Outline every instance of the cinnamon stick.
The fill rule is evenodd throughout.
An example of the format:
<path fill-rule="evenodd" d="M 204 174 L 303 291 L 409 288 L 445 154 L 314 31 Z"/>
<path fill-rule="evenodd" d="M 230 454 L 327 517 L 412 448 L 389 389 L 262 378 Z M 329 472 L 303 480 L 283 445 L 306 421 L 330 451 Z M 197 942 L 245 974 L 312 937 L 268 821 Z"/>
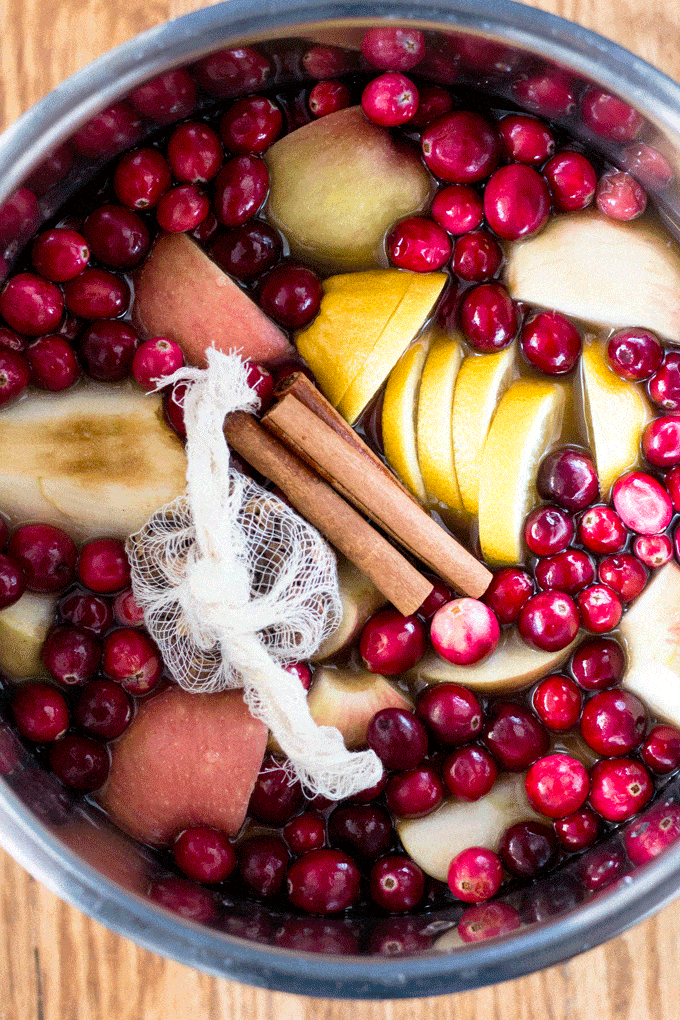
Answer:
<path fill-rule="evenodd" d="M 386 483 L 386 475 L 290 392 L 264 415 L 261 423 L 284 443 L 289 446 L 345 498 L 374 521 L 398 543 L 427 565 L 460 592 L 478 598 L 484 594 L 492 578 L 488 569 L 451 536 L 398 486 Z"/>
<path fill-rule="evenodd" d="M 244 412 L 233 412 L 225 421 L 224 431 L 228 443 L 245 461 L 279 487 L 298 511 L 325 535 L 332 544 L 358 567 L 403 615 L 412 615 L 432 591 L 433 585 L 396 549 L 312 470 L 267 431 L 250 415 Z"/>

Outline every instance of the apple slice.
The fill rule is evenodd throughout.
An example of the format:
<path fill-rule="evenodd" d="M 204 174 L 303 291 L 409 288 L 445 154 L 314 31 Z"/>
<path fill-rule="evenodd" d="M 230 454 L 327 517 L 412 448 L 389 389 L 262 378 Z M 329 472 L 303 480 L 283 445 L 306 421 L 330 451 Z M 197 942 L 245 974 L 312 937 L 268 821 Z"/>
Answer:
<path fill-rule="evenodd" d="M 390 374 L 384 396 L 382 415 L 382 434 L 385 457 L 389 465 L 414 495 L 423 503 L 426 497 L 425 487 L 419 464 L 416 440 L 416 412 L 421 375 L 428 354 L 431 338 L 427 333 L 404 353 Z"/>
<path fill-rule="evenodd" d="M 28 393 L 24 399 L 0 412 L 0 506 L 19 519 L 41 520 L 64 528 L 76 537 L 87 538 L 103 534 L 124 537 L 140 528 L 152 513 L 185 490 L 186 457 L 180 440 L 161 419 L 161 398 L 131 388 L 83 386 L 68 393 Z"/>
<path fill-rule="evenodd" d="M 489 793 L 475 802 L 447 800 L 436 812 L 419 819 L 396 819 L 397 831 L 406 852 L 429 876 L 446 883 L 450 861 L 467 847 L 481 847 L 496 850 L 504 831 L 510 826 L 522 820 L 533 819 L 546 820 L 532 809 L 526 797 L 524 774 L 502 774 Z"/>
<path fill-rule="evenodd" d="M 377 711 L 391 707 L 413 710 L 413 706 L 406 694 L 382 676 L 362 670 L 358 671 L 322 667 L 316 672 L 307 700 L 312 717 L 319 726 L 327 725 L 336 727 L 342 733 L 346 746 L 350 750 L 366 746 L 366 736 L 368 725 Z"/>
<path fill-rule="evenodd" d="M 113 820 L 129 835 L 153 845 L 168 845 L 182 828 L 200 824 L 214 827 L 234 836 L 241 827 L 265 751 L 267 732 L 265 725 L 251 716 L 240 691 L 232 690 L 214 694 L 191 694 L 173 685 L 154 698 L 139 703 L 137 715 L 122 737 L 111 745 L 111 767 L 108 779 L 98 798 Z"/>
<path fill-rule="evenodd" d="M 449 510 L 459 511 L 463 509 L 454 460 L 452 424 L 452 409 L 455 386 L 463 357 L 463 350 L 458 336 L 453 337 L 435 326 L 430 332 L 432 341 L 421 376 L 416 418 L 418 459 L 425 489 L 429 497 L 444 503 Z"/>
<path fill-rule="evenodd" d="M 650 224 L 641 221 L 627 222 L 615 221 L 593 211 L 556 216 L 537 236 L 507 245 L 506 282 L 513 299 L 559 311 L 587 322 L 607 327 L 639 326 L 648 328 L 671 342 L 680 343 L 680 260 L 676 246 Z"/>
<path fill-rule="evenodd" d="M 186 233 L 160 234 L 152 250 L 135 277 L 135 298 L 133 308 L 133 322 L 143 336 L 167 336 L 181 346 L 188 363 L 206 368 L 205 352 L 211 346 L 224 352 L 235 350 L 246 357 L 262 364 L 272 364 L 291 356 L 292 348 L 286 337 L 239 286 L 214 263 Z"/>
<path fill-rule="evenodd" d="M 659 570 L 642 593 L 622 618 L 620 630 L 628 651 L 628 663 L 622 686 L 638 695 L 654 714 L 680 727 L 680 568 L 672 561 Z"/>
<path fill-rule="evenodd" d="M 431 192 L 431 179 L 414 148 L 395 139 L 388 130 L 369 121 L 359 106 L 341 110 L 309 123 L 278 140 L 264 155 L 270 176 L 270 190 L 267 206 L 268 220 L 283 232 L 289 242 L 293 255 L 330 272 L 367 268 L 378 264 L 384 235 L 393 223 L 424 208 Z"/>
<path fill-rule="evenodd" d="M 338 582 L 342 608 L 342 620 L 338 627 L 319 647 L 314 657 L 317 661 L 327 659 L 343 651 L 358 638 L 364 625 L 372 615 L 386 603 L 385 597 L 357 567 L 344 557 L 337 554 L 338 562 Z"/>
<path fill-rule="evenodd" d="M 428 684 L 448 682 L 453 682 L 483 693 L 506 693 L 525 689 L 542 676 L 557 669 L 568 659 L 579 639 L 558 652 L 546 652 L 532 648 L 523 641 L 515 627 L 503 629 L 497 648 L 484 659 L 474 665 L 457 665 L 446 660 L 433 651 L 428 652 L 410 673 L 409 677 Z"/>
<path fill-rule="evenodd" d="M 24 680 L 47 674 L 40 657 L 42 646 L 50 629 L 55 622 L 57 602 L 57 596 L 32 593 L 27 590 L 18 601 L 0 612 L 0 672 L 15 680 Z"/>

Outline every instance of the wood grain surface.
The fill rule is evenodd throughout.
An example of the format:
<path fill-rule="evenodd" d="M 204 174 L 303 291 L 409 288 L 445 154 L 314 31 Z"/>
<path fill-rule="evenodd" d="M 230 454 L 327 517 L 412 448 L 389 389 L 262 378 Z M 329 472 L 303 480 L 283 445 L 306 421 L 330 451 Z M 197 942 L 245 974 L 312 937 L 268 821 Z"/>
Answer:
<path fill-rule="evenodd" d="M 211 978 L 142 950 L 61 902 L 0 851 L 0 1020 L 224 1020 L 339 1020 L 351 1014 L 354 1020 L 658 1020 L 677 1020 L 680 1010 L 680 901 L 616 940 L 563 965 L 532 976 L 479 991 L 429 999 L 380 1003 L 321 1000 L 255 990 L 230 981 Z M 0 127 L 4 127 L 67 76 L 97 56 L 143 30 L 209 4 L 188 0 L 0 0 Z M 603 33 L 680 80 L 679 7 L 675 0 L 542 0 L 536 5 Z"/>

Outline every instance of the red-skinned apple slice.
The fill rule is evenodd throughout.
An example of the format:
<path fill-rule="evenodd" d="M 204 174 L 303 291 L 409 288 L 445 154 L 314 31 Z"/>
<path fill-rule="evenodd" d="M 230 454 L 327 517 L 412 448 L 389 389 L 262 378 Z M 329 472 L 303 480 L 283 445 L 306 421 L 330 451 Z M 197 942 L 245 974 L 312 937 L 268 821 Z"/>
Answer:
<path fill-rule="evenodd" d="M 362 670 L 354 671 L 322 667 L 315 674 L 312 686 L 307 698 L 311 716 L 318 725 L 335 726 L 342 734 L 348 750 L 366 746 L 366 736 L 368 725 L 377 711 L 392 706 L 410 711 L 413 707 L 407 695 L 382 676 Z"/>

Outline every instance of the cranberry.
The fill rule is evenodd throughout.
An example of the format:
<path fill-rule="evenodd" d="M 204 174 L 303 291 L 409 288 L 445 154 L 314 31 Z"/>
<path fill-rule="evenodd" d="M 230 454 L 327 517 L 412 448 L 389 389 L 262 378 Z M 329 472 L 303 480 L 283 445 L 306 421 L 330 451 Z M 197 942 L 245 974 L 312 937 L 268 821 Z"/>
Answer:
<path fill-rule="evenodd" d="M 223 116 L 220 125 L 220 134 L 228 150 L 237 154 L 262 154 L 280 134 L 283 121 L 281 110 L 274 102 L 263 96 L 249 96 L 236 101 Z"/>
<path fill-rule="evenodd" d="M 646 329 L 629 328 L 615 332 L 608 341 L 607 354 L 610 365 L 620 377 L 634 381 L 643 381 L 659 370 L 663 360 L 663 348 L 656 336 Z"/>
<path fill-rule="evenodd" d="M 136 382 L 146 390 L 151 391 L 155 389 L 160 380 L 176 371 L 184 365 L 184 359 L 182 351 L 178 344 L 171 340 L 164 337 L 156 337 L 143 342 L 135 352 L 132 362 L 132 372 Z"/>
<path fill-rule="evenodd" d="M 500 630 L 497 618 L 488 606 L 476 599 L 468 598 L 459 598 L 453 600 L 438 610 L 431 621 L 430 630 L 431 641 L 435 649 L 443 658 L 458 665 L 468 665 L 479 661 L 493 651 L 499 642 Z"/>
<path fill-rule="evenodd" d="M 170 168 L 161 153 L 151 147 L 127 153 L 121 158 L 115 170 L 113 183 L 116 196 L 123 205 L 134 210 L 141 210 L 155 206 L 171 184 Z"/>
<path fill-rule="evenodd" d="M 333 847 L 365 858 L 374 859 L 388 848 L 392 840 L 392 825 L 388 813 L 382 808 L 374 804 L 360 804 L 348 806 L 340 806 L 333 811 L 328 820 L 328 831 L 329 841 Z"/>
<path fill-rule="evenodd" d="M 42 646 L 41 658 L 50 675 L 62 684 L 71 685 L 81 685 L 88 681 L 96 672 L 101 658 L 101 647 L 96 637 L 89 631 L 69 625 L 55 627 L 50 633 Z"/>
<path fill-rule="evenodd" d="M 479 942 L 506 934 L 520 927 L 521 921 L 520 916 L 516 909 L 508 904 L 499 901 L 468 908 L 460 918 L 458 925 L 458 933 L 462 941 L 469 943 Z"/>
<path fill-rule="evenodd" d="M 534 808 L 551 818 L 563 817 L 577 811 L 583 804 L 588 796 L 589 786 L 588 773 L 581 762 L 565 754 L 553 754 L 537 760 L 529 769 L 525 778 L 525 785 L 528 799 Z"/>
<path fill-rule="evenodd" d="M 599 892 L 610 886 L 622 873 L 624 869 L 624 859 L 620 850 L 604 846 L 593 850 L 581 860 L 578 870 L 578 876 L 583 886 L 591 892 Z"/>
<path fill-rule="evenodd" d="M 7 328 L 0 326 L 0 349 L 10 351 L 14 353 L 20 353 L 24 352 L 27 346 L 27 342 L 26 338 L 20 336 Z"/>
<path fill-rule="evenodd" d="M 645 709 L 641 701 L 634 695 L 629 692 L 618 690 L 596 693 L 584 707 L 581 722 L 581 732 L 587 744 L 599 754 L 608 757 L 618 757 L 627 754 L 641 743 L 645 732 L 647 720 Z"/>
<path fill-rule="evenodd" d="M 524 355 L 529 362 L 541 371 L 553 375 L 560 375 L 570 372 L 578 362 L 581 353 L 582 343 L 580 333 L 569 320 L 557 312 L 540 312 L 525 321 L 520 332 L 520 343 Z"/>
<path fill-rule="evenodd" d="M 648 381 L 648 391 L 651 398 L 656 404 L 668 411 L 674 412 L 680 410 L 680 353 L 670 352 L 665 355 L 662 365 Z"/>
<path fill-rule="evenodd" d="M 92 739 L 76 736 L 67 735 L 50 746 L 49 762 L 52 772 L 66 785 L 84 792 L 91 792 L 103 786 L 108 776 L 110 761 L 107 747 Z"/>
<path fill-rule="evenodd" d="M 8 555 L 19 563 L 25 573 L 27 588 L 32 591 L 47 593 L 62 590 L 71 580 L 74 573 L 77 556 L 77 550 L 74 542 L 65 532 L 58 528 L 47 524 L 28 524 L 15 530 L 8 544 Z"/>
<path fill-rule="evenodd" d="M 637 218 L 644 213 L 647 203 L 647 196 L 642 186 L 628 173 L 621 171 L 607 171 L 601 177 L 597 188 L 595 200 L 598 210 L 610 218 L 621 221 L 629 221 Z"/>
<path fill-rule="evenodd" d="M 598 760 L 591 770 L 591 788 L 590 799 L 592 807 L 608 821 L 617 822 L 625 820 L 638 812 L 649 800 L 653 793 L 653 784 L 647 769 L 640 763 L 628 758 Z"/>
<path fill-rule="evenodd" d="M 444 787 L 437 773 L 431 766 L 423 765 L 416 768 L 394 774 L 386 785 L 385 794 L 388 807 L 394 815 L 411 818 L 423 817 L 436 809 L 442 801 L 444 793 Z"/>
<path fill-rule="evenodd" d="M 262 835 L 246 839 L 238 848 L 239 877 L 260 896 L 265 898 L 274 895 L 282 887 L 289 861 L 289 855 L 284 843 L 280 838 L 270 835 Z"/>
<path fill-rule="evenodd" d="M 448 884 L 454 896 L 466 903 L 478 903 L 493 897 L 501 886 L 503 876 L 502 865 L 498 856 L 492 851 L 482 847 L 471 847 L 464 850 L 454 857 L 449 866 L 448 873 Z"/>
<path fill-rule="evenodd" d="M 55 228 L 38 236 L 33 245 L 31 255 L 33 266 L 41 275 L 54 282 L 64 282 L 75 277 L 86 267 L 90 257 L 90 250 L 84 237 L 76 231 L 64 228 Z"/>
<path fill-rule="evenodd" d="M 0 203 L 0 248 L 10 245 L 20 246 L 30 237 L 40 220 L 40 212 L 35 195 L 29 188 L 24 187 L 19 189 L 2 203 Z"/>
<path fill-rule="evenodd" d="M 535 711 L 546 727 L 552 731 L 559 732 L 571 729 L 578 721 L 581 711 L 581 694 L 576 684 L 570 678 L 558 675 L 550 675 L 541 680 L 533 692 L 532 705 Z"/>
<path fill-rule="evenodd" d="M 492 353 L 508 346 L 516 334 L 518 326 L 518 316 L 516 307 L 505 288 L 497 283 L 485 283 L 468 291 L 463 300 L 461 307 L 461 326 L 466 338 L 474 349 L 482 353 Z"/>
<path fill-rule="evenodd" d="M 217 134 L 209 127 L 202 123 L 190 122 L 178 126 L 173 132 L 168 143 L 168 161 L 174 175 L 180 182 L 192 184 L 204 183 L 212 179 L 217 173 L 223 161 L 223 149 Z"/>
<path fill-rule="evenodd" d="M 622 648 L 614 639 L 603 638 L 584 641 L 574 653 L 571 664 L 572 671 L 577 682 L 584 690 L 597 691 L 611 687 L 618 683 L 622 678 L 625 660 Z"/>
<path fill-rule="evenodd" d="M 4 610 L 18 601 L 24 593 L 26 586 L 26 578 L 25 573 L 20 563 L 5 555 L 0 553 L 0 610 Z"/>
<path fill-rule="evenodd" d="M 85 544 L 82 548 L 78 564 L 78 575 L 82 583 L 91 590 L 101 594 L 106 594 L 119 591 L 130 584 L 130 568 L 123 542 L 116 539 L 96 539 Z"/>
<path fill-rule="evenodd" d="M 30 380 L 30 368 L 29 363 L 23 355 L 12 350 L 0 347 L 0 407 L 19 396 L 25 391 Z"/>
<path fill-rule="evenodd" d="M 458 238 L 454 245 L 452 266 L 458 277 L 465 280 L 477 282 L 488 281 L 496 275 L 502 263 L 503 253 L 501 248 L 491 235 L 480 230 L 465 235 Z"/>
<path fill-rule="evenodd" d="M 477 192 L 471 187 L 467 185 L 451 185 L 438 192 L 432 203 L 431 213 L 434 220 L 450 233 L 456 235 L 461 235 L 480 227 L 483 221 L 483 202 Z"/>
<path fill-rule="evenodd" d="M 624 603 L 634 600 L 643 590 L 647 582 L 648 575 L 644 566 L 633 556 L 629 554 L 623 553 L 619 555 L 607 557 L 600 562 L 598 573 L 600 581 L 618 594 Z"/>
<path fill-rule="evenodd" d="M 680 467 L 674 467 L 666 475 L 665 480 L 665 484 L 672 501 L 674 510 L 679 512 L 680 508 Z"/>
<path fill-rule="evenodd" d="M 135 600 L 134 594 L 131 588 L 128 588 L 118 594 L 114 601 L 113 613 L 118 624 L 124 627 L 137 626 L 143 626 L 144 622 L 144 613 Z"/>
<path fill-rule="evenodd" d="M 249 813 L 264 824 L 282 825 L 295 815 L 303 801 L 303 793 L 299 782 L 291 778 L 286 768 L 269 755 L 263 763 L 257 780 L 252 792 L 249 805 Z"/>
<path fill-rule="evenodd" d="M 419 99 L 418 89 L 410 79 L 398 72 L 388 72 L 371 80 L 362 93 L 361 106 L 364 113 L 369 120 L 383 127 L 394 127 L 405 123 L 410 120 L 417 110 Z"/>
<path fill-rule="evenodd" d="M 318 81 L 310 92 L 308 103 L 310 111 L 317 119 L 351 106 L 351 95 L 349 90 L 342 82 L 334 80 Z"/>
<path fill-rule="evenodd" d="M 484 194 L 484 209 L 488 224 L 497 235 L 506 240 L 513 240 L 534 234 L 541 230 L 550 216 L 551 202 L 549 190 L 543 178 L 532 168 L 522 163 L 513 163 L 495 171 L 486 186 Z"/>
<path fill-rule="evenodd" d="M 258 211 L 266 196 L 269 185 L 269 176 L 264 162 L 256 156 L 244 155 L 228 160 L 219 172 L 215 180 L 214 212 L 219 222 L 227 226 L 237 226 L 247 221 Z"/>
<path fill-rule="evenodd" d="M 436 120 L 424 130 L 421 140 L 422 152 L 428 168 L 438 177 L 448 182 L 459 184 L 471 184 L 486 177 L 498 166 L 499 144 L 495 128 L 477 113 L 465 111 L 455 111 Z"/>
<path fill-rule="evenodd" d="M 180 870 L 191 879 L 198 882 L 213 883 L 224 881 L 232 872 L 236 865 L 236 855 L 230 841 L 223 833 L 205 826 L 195 826 L 183 830 L 176 839 L 173 848 L 173 855 Z"/>
<path fill-rule="evenodd" d="M 89 375 L 99 381 L 113 382 L 126 378 L 131 370 L 138 341 L 137 334 L 128 322 L 112 320 L 102 320 L 93 323 L 85 330 L 81 342 L 81 352 Z"/>
<path fill-rule="evenodd" d="M 143 694 L 152 689 L 160 679 L 163 667 L 163 663 L 157 648 L 149 636 L 131 628 L 123 628 L 110 633 L 104 638 L 102 660 L 102 670 L 107 677 L 122 685 L 125 690 L 136 695 Z"/>
<path fill-rule="evenodd" d="M 674 177 L 672 168 L 664 156 L 655 148 L 643 142 L 630 145 L 619 154 L 619 163 L 646 187 L 656 190 L 666 190 Z"/>
<path fill-rule="evenodd" d="M 332 956 L 355 955 L 359 953 L 359 941 L 354 929 L 350 929 L 350 924 L 340 919 L 331 919 L 291 917 L 272 933 L 264 932 L 254 940 L 268 943 L 273 940 L 272 944 L 291 950 L 297 953 L 304 952 L 324 953 Z M 246 933 L 244 937 L 252 941 L 252 936 Z"/>
<path fill-rule="evenodd" d="M 437 610 L 450 601 L 453 597 L 452 591 L 445 582 L 433 575 L 429 574 L 426 577 L 433 583 L 433 589 L 417 611 L 419 616 L 423 617 L 425 621 L 430 620 L 435 614 Z"/>
<path fill-rule="evenodd" d="M 150 242 L 149 233 L 143 219 L 125 205 L 102 205 L 89 215 L 83 224 L 83 233 L 92 253 L 106 265 L 125 270 L 135 267 L 146 255 Z"/>
<path fill-rule="evenodd" d="M 680 463 L 680 417 L 674 416 L 668 416 L 655 419 L 647 426 L 643 434 L 642 445 L 643 451 L 648 461 L 655 466 L 664 468 L 671 467 Z"/>
<path fill-rule="evenodd" d="M 572 539 L 575 531 L 572 517 L 560 508 L 549 504 L 538 507 L 532 511 L 526 519 L 524 533 L 525 541 L 530 551 L 539 556 L 549 556 L 563 551 Z"/>
<path fill-rule="evenodd" d="M 176 68 L 163 73 L 133 90 L 129 97 L 131 103 L 143 116 L 161 123 L 165 123 L 178 120 L 189 115 L 196 105 L 196 86 L 192 75 L 184 68 Z"/>
<path fill-rule="evenodd" d="M 441 268 L 451 256 L 451 243 L 447 233 L 436 223 L 423 217 L 417 216 L 400 222 L 389 234 L 386 243 L 388 255 L 393 264 L 400 268 L 418 272 L 429 272 Z"/>
<path fill-rule="evenodd" d="M 586 208 L 593 200 L 597 186 L 597 175 L 590 161 L 580 153 L 566 150 L 559 152 L 550 159 L 543 168 L 542 173 L 548 184 L 555 207 L 558 211 L 576 211 Z"/>
<path fill-rule="evenodd" d="M 413 128 L 422 129 L 426 127 L 434 121 L 452 110 L 453 102 L 449 93 L 439 85 L 430 84 L 419 86 L 420 101 L 416 112 L 409 122 L 409 129 Z M 480 205 L 481 212 L 481 201 L 478 200 Z M 451 231 L 462 233 L 462 231 Z"/>
<path fill-rule="evenodd" d="M 556 840 L 552 830 L 546 825 L 531 820 L 514 824 L 504 831 L 499 846 L 499 856 L 504 866 L 512 875 L 523 878 L 531 878 L 543 871 L 554 861 L 557 851 Z"/>
<path fill-rule="evenodd" d="M 74 384 L 80 376 L 80 368 L 73 348 L 63 337 L 54 335 L 42 337 L 34 341 L 27 349 L 26 356 L 31 370 L 33 383 L 40 388 L 55 392 L 63 390 Z M 0 354 L 0 367 L 3 361 Z"/>
<path fill-rule="evenodd" d="M 565 592 L 570 595 L 574 595 L 583 588 L 594 580 L 595 570 L 591 559 L 582 551 L 570 549 L 541 560 L 536 565 L 535 574 L 538 585 L 543 589 L 554 589 Z"/>
<path fill-rule="evenodd" d="M 670 773 L 680 766 L 680 730 L 673 726 L 662 724 L 653 728 L 645 740 L 640 750 L 640 755 L 645 764 L 657 775 L 662 775 Z"/>
<path fill-rule="evenodd" d="M 87 268 L 77 277 L 67 282 L 64 288 L 64 297 L 67 309 L 78 317 L 91 320 L 118 317 L 127 310 L 130 299 L 130 289 L 123 279 L 107 271 L 94 268 Z"/>
<path fill-rule="evenodd" d="M 67 703 L 63 695 L 53 687 L 44 683 L 35 682 L 22 684 L 16 691 L 12 701 L 12 714 L 19 733 L 24 737 L 35 742 L 48 742 L 55 741 L 63 737 L 69 727 L 69 715 Z"/>
<path fill-rule="evenodd" d="M 599 496 L 599 484 L 594 464 L 590 455 L 581 450 L 565 447 L 556 450 L 546 456 L 541 463 L 537 479 L 537 490 L 543 498 L 552 500 L 565 509 L 571 512 L 582 510 L 589 506 Z"/>
<path fill-rule="evenodd" d="M 169 392 L 165 394 L 163 402 L 163 411 L 165 419 L 170 426 L 181 438 L 186 438 L 186 429 L 184 421 L 184 397 L 187 387 L 187 383 L 181 382 L 173 385 Z"/>
<path fill-rule="evenodd" d="M 575 105 L 575 97 L 573 83 L 569 77 L 563 72 L 556 69 L 554 71 L 541 73 L 516 80 L 513 86 L 514 96 L 521 105 L 547 118 L 564 118 L 573 112 Z"/>
<path fill-rule="evenodd" d="M 416 616 L 404 616 L 395 609 L 387 608 L 374 615 L 363 628 L 359 648 L 364 664 L 369 671 L 386 675 L 394 675 L 405 672 L 415 666 L 424 653 L 425 641 L 425 629 L 423 624 Z"/>
<path fill-rule="evenodd" d="M 494 575 L 484 596 L 486 602 L 493 611 L 501 624 L 517 623 L 522 607 L 534 592 L 534 581 L 527 572 L 515 567 L 509 567 L 501 570 Z"/>
<path fill-rule="evenodd" d="M 132 703 L 127 693 L 117 684 L 109 680 L 102 679 L 91 681 L 84 687 L 76 708 L 76 718 L 79 724 L 92 735 L 105 740 L 113 740 L 120 736 L 127 728 L 132 720 L 133 712 Z"/>
<path fill-rule="evenodd" d="M 75 158 L 71 144 L 67 142 L 61 145 L 34 170 L 26 182 L 28 186 L 36 195 L 41 196 L 48 192 L 54 186 L 64 180 L 73 165 Z"/>
<path fill-rule="evenodd" d="M 53 332 L 59 326 L 64 310 L 64 301 L 59 286 L 34 274 L 25 272 L 11 278 L 0 292 L 0 312 L 10 328 L 21 334 L 36 336 Z"/>
<path fill-rule="evenodd" d="M 374 865 L 370 874 L 370 895 L 374 902 L 383 909 L 396 913 L 413 909 L 421 900 L 424 892 L 425 880 L 423 873 L 419 866 L 404 854 L 395 854 L 383 858 Z"/>
<path fill-rule="evenodd" d="M 319 81 L 325 78 L 339 76 L 344 74 L 352 67 L 352 57 L 347 51 L 339 47 L 319 45 L 312 47 L 303 54 L 302 64 L 308 76 L 313 79 Z"/>
<path fill-rule="evenodd" d="M 287 878 L 288 897 L 293 905 L 309 913 L 330 914 L 344 910 L 355 902 L 359 895 L 360 887 L 360 874 L 353 860 L 343 852 L 331 849 L 321 849 L 311 851 L 301 857 L 290 867 Z"/>
<path fill-rule="evenodd" d="M 562 845 L 568 850 L 575 852 L 586 848 L 594 843 L 600 833 L 600 822 L 597 815 L 585 806 L 579 811 L 560 819 L 555 819 L 554 824 L 555 834 Z"/>
<path fill-rule="evenodd" d="M 213 213 L 209 212 L 207 216 L 192 230 L 188 232 L 190 236 L 202 246 L 207 246 L 219 229 L 219 225 L 217 220 Z"/>
<path fill-rule="evenodd" d="M 132 106 L 124 100 L 113 104 L 93 117 L 73 135 L 72 142 L 79 154 L 87 158 L 95 160 L 104 157 L 108 157 L 132 146 L 141 136 L 143 128 L 142 119 Z"/>
<path fill-rule="evenodd" d="M 666 534 L 655 536 L 637 536 L 633 544 L 633 552 L 637 559 L 649 568 L 657 568 L 670 561 L 673 555 L 673 544 Z"/>
<path fill-rule="evenodd" d="M 206 924 L 215 921 L 217 914 L 217 910 L 213 897 L 209 892 L 190 882 L 176 877 L 173 876 L 153 882 L 149 887 L 147 895 L 152 901 L 190 921 Z"/>
<path fill-rule="evenodd" d="M 464 744 L 475 737 L 480 732 L 482 724 L 482 708 L 474 693 L 461 685 L 453 683 L 440 683 L 427 688 L 419 694 L 416 704 L 416 712 L 436 740 L 447 746 Z"/>
<path fill-rule="evenodd" d="M 502 118 L 498 125 L 498 130 L 503 153 L 509 160 L 532 165 L 540 165 L 555 153 L 555 139 L 548 126 L 537 118 L 523 114 L 511 114 Z"/>
<path fill-rule="evenodd" d="M 417 717 L 410 712 L 397 708 L 387 708 L 379 711 L 374 715 L 368 727 L 367 734 L 368 745 L 376 752 L 388 769 L 410 769 L 420 764 L 426 756 L 428 748 L 428 739 L 426 730 Z"/>
<path fill-rule="evenodd" d="M 264 312 L 286 328 L 297 329 L 307 324 L 318 313 L 323 292 L 318 276 L 311 270 L 303 266 L 287 262 L 272 270 L 262 281 L 259 291 L 259 302 Z"/>
<path fill-rule="evenodd" d="M 259 404 L 258 411 L 260 412 L 266 409 L 271 402 L 275 386 L 274 378 L 269 371 L 256 363 L 252 362 L 247 362 L 247 383 L 255 393 L 259 399 Z"/>
<path fill-rule="evenodd" d="M 642 116 L 634 109 L 617 97 L 595 87 L 589 87 L 581 99 L 581 115 L 586 126 L 593 132 L 603 138 L 620 143 L 633 140 L 639 132 L 644 123 Z"/>
<path fill-rule="evenodd" d="M 604 633 L 613 629 L 619 624 L 623 613 L 623 606 L 620 597 L 605 585 L 593 584 L 581 591 L 578 595 L 576 601 L 584 628 L 594 633 Z"/>
<path fill-rule="evenodd" d="M 77 627 L 89 630 L 99 636 L 111 627 L 114 618 L 111 604 L 109 600 L 93 595 L 77 592 L 73 592 L 63 598 L 59 605 L 59 610 L 63 619 Z"/>
<path fill-rule="evenodd" d="M 633 471 L 618 479 L 612 490 L 612 498 L 616 509 L 626 526 L 637 533 L 645 535 L 655 535 L 664 531 L 670 522 L 673 514 L 672 504 L 669 495 L 659 482 L 650 475 L 639 471 Z"/>
<path fill-rule="evenodd" d="M 419 63 L 425 53 L 425 40 L 422 32 L 412 28 L 376 27 L 367 30 L 364 34 L 361 45 L 362 56 L 373 66 L 382 70 L 395 70 L 404 71 L 409 70 Z"/>
<path fill-rule="evenodd" d="M 638 865 L 648 862 L 657 856 L 667 847 L 680 838 L 680 807 L 676 804 L 658 804 L 648 810 L 627 829 L 624 836 L 624 845 L 629 858 L 633 864 Z"/>
<path fill-rule="evenodd" d="M 544 651 L 557 651 L 567 646 L 576 636 L 579 626 L 579 613 L 574 601 L 567 595 L 559 591 L 544 591 L 530 598 L 521 610 L 518 625 L 522 637 L 527 643 Z"/>
<path fill-rule="evenodd" d="M 451 753 L 446 759 L 443 766 L 443 779 L 450 793 L 454 796 L 467 801 L 475 801 L 490 791 L 494 784 L 497 776 L 497 769 L 493 759 L 484 749 L 473 745 L 460 748 Z"/>
<path fill-rule="evenodd" d="M 224 98 L 259 89 L 266 83 L 272 73 L 273 67 L 270 59 L 254 47 L 245 47 L 231 50 L 219 50 L 202 59 L 195 64 L 193 70 L 199 85 L 213 95 Z"/>
<path fill-rule="evenodd" d="M 537 717 L 522 705 L 504 701 L 497 701 L 492 707 L 489 719 L 484 728 L 482 735 L 485 744 L 504 769 L 514 772 L 522 771 L 547 752 L 549 742 L 548 733 Z"/>
<path fill-rule="evenodd" d="M 598 505 L 586 511 L 580 519 L 578 529 L 578 537 L 585 547 L 592 552 L 599 553 L 616 552 L 621 550 L 625 545 L 628 533 L 618 514 L 610 506 Z"/>
<path fill-rule="evenodd" d="M 156 215 L 159 226 L 164 230 L 170 232 L 184 232 L 195 229 L 206 217 L 210 211 L 210 203 L 204 192 L 196 184 L 185 184 L 169 189 L 161 198 L 157 206 Z"/>
<path fill-rule="evenodd" d="M 323 817 L 313 812 L 304 812 L 287 822 L 283 830 L 283 835 L 290 850 L 295 856 L 323 847 L 325 840 L 325 823 Z"/>
<path fill-rule="evenodd" d="M 213 243 L 210 254 L 214 261 L 226 272 L 242 281 L 247 282 L 274 266 L 281 256 L 282 248 L 281 236 L 275 229 L 261 221 L 253 221 L 232 229 L 218 236 Z"/>

